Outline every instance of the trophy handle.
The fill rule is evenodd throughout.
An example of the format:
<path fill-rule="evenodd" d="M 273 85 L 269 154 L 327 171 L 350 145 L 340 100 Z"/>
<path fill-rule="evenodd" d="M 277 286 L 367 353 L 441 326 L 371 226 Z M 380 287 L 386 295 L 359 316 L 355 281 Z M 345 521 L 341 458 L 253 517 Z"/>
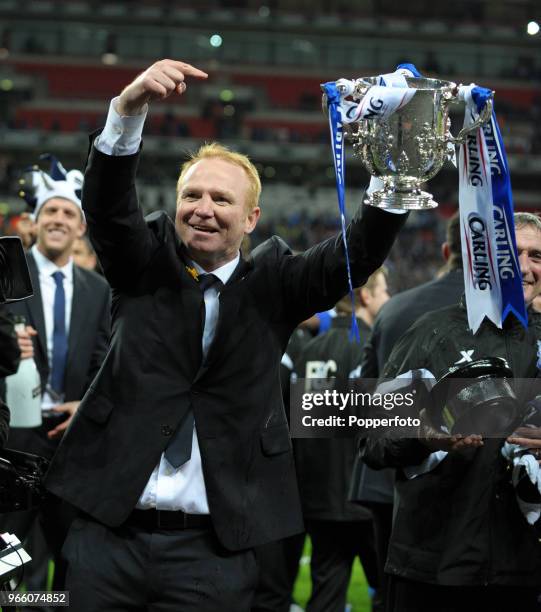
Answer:
<path fill-rule="evenodd" d="M 328 101 L 327 103 L 328 98 L 325 92 L 322 95 L 322 110 L 325 116 L 328 117 Z"/>
<path fill-rule="evenodd" d="M 474 132 L 488 121 L 492 115 L 493 105 L 493 96 L 487 100 L 487 101 L 477 120 L 467 127 L 461 129 L 461 130 L 455 138 L 450 132 L 446 140 L 454 145 L 459 145 L 464 144 L 468 135 Z"/>

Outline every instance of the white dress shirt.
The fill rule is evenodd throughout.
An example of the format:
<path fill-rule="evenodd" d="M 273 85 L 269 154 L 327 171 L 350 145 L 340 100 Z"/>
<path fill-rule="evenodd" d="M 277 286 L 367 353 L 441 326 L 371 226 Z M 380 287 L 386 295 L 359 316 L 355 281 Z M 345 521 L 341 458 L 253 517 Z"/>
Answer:
<path fill-rule="evenodd" d="M 209 513 L 208 502 L 202 469 L 200 453 L 195 425 L 192 440 L 192 451 L 190 460 L 178 468 L 173 468 L 162 453 L 159 463 L 154 470 L 140 498 L 136 507 L 141 509 L 154 508 L 162 510 L 182 510 L 187 513 L 200 514 Z M 219 313 L 219 299 L 220 291 L 213 285 L 204 292 L 205 312 L 205 320 L 202 338 L 202 353 L 205 358 L 214 337 Z M 240 259 L 240 253 L 236 258 L 212 272 L 216 276 L 225 284 L 233 273 Z M 195 262 L 191 262 L 199 274 L 206 272 Z"/>
<path fill-rule="evenodd" d="M 140 509 L 179 510 L 195 514 L 208 514 L 209 510 L 198 442 L 195 426 L 192 441 L 192 451 L 190 460 L 178 468 L 171 467 L 163 453 L 158 464 L 153 471 L 136 507 Z M 105 127 L 94 143 L 99 152 L 115 156 L 135 154 L 139 149 L 146 112 L 139 115 L 127 117 L 121 116 L 115 110 L 116 97 L 111 102 Z M 214 337 L 219 313 L 219 290 L 214 286 L 209 288 L 204 292 L 205 312 L 205 321 L 202 339 L 202 353 L 205 358 Z M 236 258 L 212 272 L 225 284 L 235 270 L 240 258 L 239 253 Z M 206 273 L 204 269 L 195 262 L 191 262 L 199 274 Z"/>
<path fill-rule="evenodd" d="M 69 331 L 72 307 L 73 289 L 73 262 L 71 258 L 65 266 L 61 267 L 57 266 L 40 252 L 36 245 L 30 249 L 37 265 L 45 325 L 47 356 L 49 365 L 52 364 L 54 322 L 54 300 L 56 289 L 56 283 L 52 275 L 59 270 L 64 274 L 63 283 L 65 295 L 65 321 L 66 335 L 69 339 Z M 44 390 L 41 406 L 43 410 L 50 410 L 53 406 L 57 405 L 61 402 L 52 398 L 48 391 Z"/>
<path fill-rule="evenodd" d="M 111 101 L 105 126 L 100 135 L 95 139 L 94 144 L 99 151 L 108 155 L 114 156 L 131 155 L 138 152 L 141 141 L 144 124 L 147 114 L 146 109 L 142 114 L 131 116 L 120 116 L 116 111 L 115 106 L 118 100 L 118 96 Z"/>

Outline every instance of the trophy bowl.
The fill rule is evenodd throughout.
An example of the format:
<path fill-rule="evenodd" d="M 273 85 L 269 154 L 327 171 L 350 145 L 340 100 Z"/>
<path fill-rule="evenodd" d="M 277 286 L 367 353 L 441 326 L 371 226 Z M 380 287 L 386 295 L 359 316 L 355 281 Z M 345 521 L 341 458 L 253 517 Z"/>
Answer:
<path fill-rule="evenodd" d="M 353 148 L 370 174 L 383 180 L 383 187 L 365 195 L 363 203 L 382 208 L 390 208 L 411 210 L 430 209 L 438 206 L 431 194 L 422 190 L 422 184 L 434 177 L 441 169 L 445 161 L 454 155 L 454 145 L 465 143 L 466 137 L 489 119 L 492 112 L 492 98 L 488 102 L 476 121 L 454 137 L 450 130 L 449 106 L 459 102 L 459 87 L 450 81 L 420 77 L 405 77 L 408 88 L 414 89 L 415 93 L 409 102 L 385 119 L 374 117 L 343 124 L 343 128 L 347 138 L 353 143 Z M 356 102 L 361 101 L 371 88 L 378 84 L 378 77 L 364 77 L 356 80 L 351 99 Z"/>

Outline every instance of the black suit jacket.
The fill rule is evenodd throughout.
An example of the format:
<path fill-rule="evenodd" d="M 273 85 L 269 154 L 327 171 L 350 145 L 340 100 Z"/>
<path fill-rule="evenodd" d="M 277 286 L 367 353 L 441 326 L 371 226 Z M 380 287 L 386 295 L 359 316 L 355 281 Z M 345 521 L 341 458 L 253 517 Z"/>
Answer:
<path fill-rule="evenodd" d="M 110 289 L 106 281 L 97 274 L 74 265 L 73 270 L 73 294 L 68 343 L 68 350 L 65 381 L 65 402 L 81 400 L 100 367 L 107 351 L 110 332 Z M 33 297 L 7 306 L 11 313 L 24 316 L 27 325 L 33 326 L 38 333 L 34 342 L 34 357 L 41 379 L 43 390 L 48 380 L 50 370 L 47 354 L 47 341 L 38 270 L 34 256 L 30 252 L 27 257 L 34 293 Z"/>
<path fill-rule="evenodd" d="M 463 271 L 461 268 L 452 270 L 438 278 L 393 296 L 381 309 L 376 318 L 372 331 L 364 348 L 362 364 L 362 376 L 367 379 L 377 379 L 382 375 L 385 364 L 394 346 L 401 337 L 420 316 L 430 311 L 459 302 L 461 296 L 464 291 Z M 389 503 L 393 502 L 394 470 L 390 469 L 375 471 L 363 464 L 360 458 L 357 458 L 349 496 L 352 501 Z"/>
<path fill-rule="evenodd" d="M 94 381 L 58 450 L 45 482 L 48 489 L 109 526 L 118 526 L 126 520 L 187 409 L 193 408 L 211 517 L 219 539 L 229 550 L 240 550 L 302 531 L 302 520 L 294 472 L 290 438 L 281 395 L 279 376 L 280 360 L 294 327 L 313 312 L 331 307 L 348 290 L 341 237 L 335 237 L 295 257 L 281 239 L 274 237 L 257 248 L 248 262 L 243 259 L 220 294 L 219 322 L 205 363 L 201 361 L 201 319 L 202 291 L 184 266 L 181 246 L 171 220 L 163 213 L 154 213 L 145 220 L 138 208 L 134 182 L 139 155 L 116 157 L 106 156 L 92 147 L 85 176 L 83 204 L 93 244 L 113 291 L 113 321 L 111 347 L 99 375 Z M 372 208 L 351 223 L 348 231 L 354 284 L 359 285 L 383 262 L 404 219 Z"/>
<path fill-rule="evenodd" d="M 362 373 L 365 378 L 379 378 L 390 355 L 394 346 L 400 338 L 418 318 L 429 311 L 435 310 L 458 302 L 464 290 L 463 269 L 455 269 L 438 278 L 393 296 L 381 309 L 376 318 L 372 332 L 364 349 Z"/>
<path fill-rule="evenodd" d="M 327 438 L 300 438 L 294 440 L 295 463 L 303 510 L 305 519 L 332 521 L 355 521 L 371 519 L 370 511 L 348 501 L 348 495 L 357 446 L 355 437 L 329 437 Z M 355 380 L 349 378 L 350 374 L 360 366 L 363 345 L 370 332 L 370 327 L 362 320 L 358 319 L 361 343 L 349 342 L 351 316 L 338 316 L 332 319 L 330 330 L 316 337 L 303 347 L 295 362 L 295 372 L 300 380 L 306 378 L 306 366 L 308 362 L 333 360 L 336 364 L 336 372 L 326 388 L 346 393 L 351 389 L 362 391 L 355 386 Z M 358 416 L 364 416 L 360 410 Z"/>

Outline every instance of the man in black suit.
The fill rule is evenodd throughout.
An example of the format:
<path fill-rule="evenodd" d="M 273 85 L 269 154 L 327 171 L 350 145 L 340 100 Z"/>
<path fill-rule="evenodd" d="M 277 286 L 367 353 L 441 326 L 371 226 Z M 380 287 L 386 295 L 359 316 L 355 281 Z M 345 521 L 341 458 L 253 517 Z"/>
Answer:
<path fill-rule="evenodd" d="M 294 440 L 295 462 L 306 529 L 312 541 L 311 571 L 312 589 L 306 608 L 307 612 L 343 612 L 346 606 L 346 595 L 355 558 L 360 558 L 369 586 L 377 593 L 372 605 L 373 610 L 379 609 L 379 585 L 371 511 L 348 501 L 348 492 L 356 454 L 356 440 L 352 438 L 301 438 Z M 352 308 L 348 296 L 337 302 L 330 330 L 319 335 L 303 347 L 294 363 L 294 371 L 305 393 L 327 390 L 335 390 L 346 393 L 358 383 L 363 345 L 349 342 Z M 362 344 L 368 336 L 376 314 L 389 297 L 384 269 L 379 269 L 371 275 L 365 285 L 356 291 L 357 316 Z"/>
<path fill-rule="evenodd" d="M 456 212 L 447 222 L 446 240 L 440 247 L 445 266 L 441 275 L 426 283 L 395 295 L 381 309 L 376 319 L 370 336 L 365 347 L 361 374 L 366 378 L 377 379 L 383 371 L 384 366 L 394 346 L 399 339 L 419 317 L 429 311 L 459 302 L 464 289 L 460 235 L 459 216 Z"/>
<path fill-rule="evenodd" d="M 518 607 L 522 612 L 539 610 L 538 597 L 541 578 L 541 550 L 535 522 L 538 518 L 539 495 L 536 486 L 526 477 L 523 490 L 515 479 L 512 449 L 502 448 L 505 441 L 481 428 L 478 435 L 450 436 L 436 430 L 422 417 L 418 438 L 380 435 L 368 438 L 362 450 L 363 458 L 372 468 L 396 467 L 394 519 L 386 568 L 389 578 L 388 610 L 395 612 L 506 610 Z M 528 307 L 541 291 L 541 219 L 530 213 L 514 213 L 514 223 L 517 252 L 528 319 L 526 329 L 512 313 L 500 328 L 485 318 L 474 335 L 469 327 L 465 301 L 432 311 L 419 318 L 397 342 L 385 366 L 383 377 L 390 379 L 413 370 L 429 371 L 437 382 L 454 367 L 496 357 L 503 359 L 512 370 L 513 388 L 520 407 L 534 398 L 541 338 L 541 316 Z M 525 446 L 519 451 L 528 456 L 537 471 L 536 443 L 520 436 L 530 434 L 538 438 L 538 428 L 520 427 L 509 440 Z M 526 492 L 527 508 L 521 507 L 519 490 Z"/>
<path fill-rule="evenodd" d="M 182 61 L 162 60 L 143 72 L 112 101 L 105 129 L 92 143 L 85 178 L 83 200 L 89 231 L 103 270 L 113 289 L 113 325 L 111 345 L 101 371 L 82 402 L 45 478 L 48 489 L 85 512 L 72 525 L 63 549 L 69 564 L 67 586 L 73 607 L 79 611 L 111 610 L 248 611 L 257 576 L 253 547 L 300 532 L 303 528 L 288 429 L 279 384 L 279 363 L 293 329 L 313 312 L 329 308 L 348 290 L 343 242 L 339 235 L 295 256 L 277 236 L 259 246 L 246 261 L 238 253 L 243 237 L 254 229 L 260 214 L 258 203 L 261 186 L 256 168 L 247 158 L 215 143 L 203 147 L 183 168 L 178 183 L 175 225 L 162 211 L 144 219 L 138 207 L 135 182 L 142 125 L 149 102 L 185 92 L 185 77 L 206 78 L 206 74 Z M 370 208 L 349 223 L 348 238 L 353 283 L 361 285 L 386 256 L 405 217 Z"/>
<path fill-rule="evenodd" d="M 33 297 L 7 306 L 12 314 L 23 316 L 27 324 L 26 333 L 19 331 L 19 344 L 25 357 L 33 356 L 41 378 L 42 396 L 42 425 L 34 428 L 11 428 L 6 447 L 40 455 L 50 459 L 56 450 L 59 440 L 69 423 L 90 383 L 96 374 L 105 356 L 110 332 L 110 290 L 105 280 L 98 275 L 75 266 L 72 261 L 71 252 L 74 241 L 85 232 L 85 223 L 79 198 L 72 186 L 65 181 L 56 181 L 38 171 L 35 178 L 36 200 L 35 214 L 37 241 L 26 256 L 34 292 Z M 61 587 L 63 572 L 60 557 L 60 549 L 72 515 L 72 509 L 51 497 L 41 508 L 40 517 L 48 544 L 56 560 L 55 585 Z M 22 538 L 26 535 L 36 516 L 34 511 L 3 516 L 3 527 Z"/>
<path fill-rule="evenodd" d="M 42 390 L 43 425 L 41 429 L 13 429 L 9 441 L 12 448 L 24 445 L 22 449 L 50 458 L 56 449 L 60 436 L 67 427 L 85 392 L 99 369 L 107 351 L 110 328 L 110 289 L 102 277 L 72 264 L 71 251 L 74 241 L 85 233 L 85 224 L 80 202 L 75 193 L 72 200 L 68 200 L 65 193 L 58 197 L 54 188 L 44 194 L 45 201 L 39 203 L 36 213 L 37 241 L 26 256 L 34 291 L 33 298 L 8 305 L 12 315 L 23 315 L 27 325 L 27 335 L 19 333 L 19 341 L 27 342 L 34 336 L 34 358 L 41 378 Z M 59 335 L 55 307 L 59 291 L 63 294 L 64 338 L 66 352 L 60 366 L 62 371 L 55 374 L 55 343 Z"/>
<path fill-rule="evenodd" d="M 361 371 L 363 378 L 376 380 L 381 376 L 386 362 L 395 344 L 400 338 L 419 317 L 429 311 L 459 302 L 464 289 L 460 235 L 459 216 L 456 212 L 447 223 L 446 240 L 441 247 L 442 256 L 445 263 L 443 274 L 433 280 L 393 296 L 380 310 L 364 349 Z M 390 469 L 376 471 L 363 464 L 361 458 L 357 457 L 351 485 L 350 500 L 358 502 L 370 508 L 374 518 L 379 570 L 383 596 L 385 597 L 387 579 L 383 569 L 386 561 L 388 544 L 391 532 L 394 489 L 394 470 Z"/>

